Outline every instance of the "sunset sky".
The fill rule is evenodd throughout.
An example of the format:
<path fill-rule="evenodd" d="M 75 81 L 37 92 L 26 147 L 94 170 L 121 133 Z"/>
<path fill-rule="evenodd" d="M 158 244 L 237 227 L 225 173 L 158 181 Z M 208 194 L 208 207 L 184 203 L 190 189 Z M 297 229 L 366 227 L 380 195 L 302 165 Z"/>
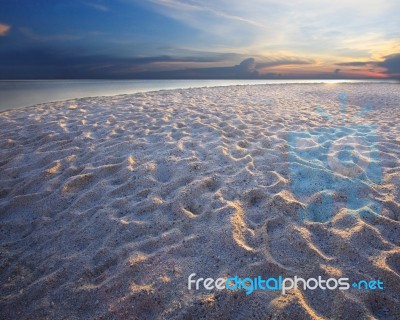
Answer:
<path fill-rule="evenodd" d="M 369 0 L 303 1 L 255 0 L 251 1 L 231 0 L 182 1 L 178 0 L 104 0 L 63 0 L 2 0 L 0 14 L 0 79 L 98 78 L 132 79 L 149 78 L 250 78 L 400 78 L 400 1 L 392 0 L 373 1 Z"/>

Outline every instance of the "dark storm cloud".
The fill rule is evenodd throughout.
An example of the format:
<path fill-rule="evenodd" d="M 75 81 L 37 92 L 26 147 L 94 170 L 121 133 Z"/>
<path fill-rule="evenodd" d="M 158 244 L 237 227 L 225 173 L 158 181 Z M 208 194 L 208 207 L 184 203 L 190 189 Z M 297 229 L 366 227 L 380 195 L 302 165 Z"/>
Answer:
<path fill-rule="evenodd" d="M 290 65 L 305 65 L 314 63 L 314 60 L 309 59 L 305 59 L 291 58 L 282 57 L 282 58 L 269 59 L 269 60 L 257 63 L 255 68 L 263 68 L 279 66 Z"/>
<path fill-rule="evenodd" d="M 352 67 L 360 66 L 364 66 L 369 65 L 375 63 L 371 61 L 362 62 L 358 61 L 354 61 L 356 62 L 351 62 L 337 63 L 334 65 L 341 66 L 354 66 Z"/>
<path fill-rule="evenodd" d="M 256 64 L 254 58 L 247 58 L 238 65 L 225 67 L 197 68 L 185 69 L 169 71 L 151 72 L 140 73 L 134 74 L 135 78 L 154 79 L 257 79 L 261 77 L 256 69 Z"/>
<path fill-rule="evenodd" d="M 336 63 L 337 66 L 350 66 L 355 67 L 370 66 L 386 68 L 386 70 L 384 73 L 390 76 L 400 74 L 400 53 L 396 53 L 391 55 L 385 56 L 383 61 L 360 61 L 350 62 L 340 63 Z"/>
<path fill-rule="evenodd" d="M 217 57 L 173 57 L 166 55 L 143 57 L 129 57 L 125 58 L 102 55 L 96 55 L 76 54 L 79 49 L 60 51 L 62 50 L 46 49 L 39 48 L 26 51 L 17 51 L 0 53 L 0 66 L 4 63 L 8 64 L 25 65 L 35 64 L 39 66 L 46 65 L 56 65 L 60 64 L 64 65 L 79 64 L 93 64 L 97 65 L 103 63 L 119 65 L 124 65 L 135 66 L 158 62 L 214 62 L 219 61 Z"/>
<path fill-rule="evenodd" d="M 387 56 L 385 56 L 385 60 L 381 62 L 377 63 L 377 66 L 383 67 L 387 69 L 387 72 L 389 75 L 394 74 L 400 74 L 400 53 L 396 53 L 398 54 L 394 54 Z"/>
<path fill-rule="evenodd" d="M 252 72 L 256 71 L 256 66 L 255 59 L 253 58 L 248 58 L 244 60 L 237 66 L 237 69 L 242 71 L 243 72 Z"/>

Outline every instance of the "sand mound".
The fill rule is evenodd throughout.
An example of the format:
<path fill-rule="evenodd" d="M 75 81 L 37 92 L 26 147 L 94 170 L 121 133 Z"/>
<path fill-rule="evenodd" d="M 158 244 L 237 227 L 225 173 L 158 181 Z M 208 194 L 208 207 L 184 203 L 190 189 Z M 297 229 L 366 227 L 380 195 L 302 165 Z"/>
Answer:
<path fill-rule="evenodd" d="M 200 319 L 321 319 L 394 319 L 400 317 L 400 126 L 400 95 L 396 84 L 292 84 L 288 85 L 238 86 L 166 91 L 109 97 L 88 98 L 71 101 L 45 104 L 0 114 L 0 222 L 1 232 L 0 317 L 6 319 Z M 278 291 L 256 291 L 247 296 L 244 291 L 214 290 L 187 290 L 187 278 L 194 272 L 200 277 L 255 276 L 346 277 L 355 280 L 381 279 L 385 284 L 385 290 L 291 290 L 285 296 Z M 346 107 L 340 100 L 340 92 L 347 92 Z M 343 153 L 342 145 L 350 146 L 353 152 Z"/>

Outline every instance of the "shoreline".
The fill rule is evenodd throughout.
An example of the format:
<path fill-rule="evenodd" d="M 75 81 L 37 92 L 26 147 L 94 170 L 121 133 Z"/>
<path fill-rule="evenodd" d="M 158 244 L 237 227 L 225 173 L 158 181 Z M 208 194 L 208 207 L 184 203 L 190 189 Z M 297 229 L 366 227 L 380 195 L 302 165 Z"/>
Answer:
<path fill-rule="evenodd" d="M 396 80 L 321 80 L 321 82 L 311 82 L 312 81 L 319 81 L 317 80 L 311 80 L 308 82 L 303 82 L 306 80 L 297 80 L 300 82 L 284 82 L 268 83 L 246 84 L 238 84 L 216 85 L 206 86 L 202 85 L 188 88 L 182 87 L 183 88 L 150 89 L 143 89 L 145 90 L 132 93 L 119 93 L 115 94 L 80 96 L 75 98 L 59 99 L 48 101 L 38 102 L 30 105 L 11 107 L 4 110 L 0 110 L 0 113 L 34 106 L 46 103 L 55 103 L 65 101 L 88 98 L 105 97 L 109 97 L 123 95 L 130 95 L 139 93 L 154 92 L 174 90 L 199 89 L 204 88 L 214 88 L 234 86 L 252 86 L 286 85 L 309 84 L 323 84 L 327 85 L 344 84 L 397 84 L 400 82 Z M 68 82 L 72 84 L 76 83 L 80 81 L 92 82 L 96 80 L 0 80 L 0 81 L 5 83 L 10 82 L 51 82 Z M 128 83 L 133 81 L 131 80 L 97 80 L 99 82 L 109 83 L 116 82 L 124 82 Z M 203 82 L 227 81 L 230 82 L 234 80 L 198 80 L 196 81 Z M 160 81 L 165 82 L 184 81 L 186 80 L 155 80 L 156 83 Z M 152 80 L 145 80 L 145 82 L 152 82 Z M 264 81 L 262 80 L 253 80 L 256 81 Z M 298 81 L 296 80 L 287 80 L 290 81 Z M 142 80 L 136 80 L 139 82 Z M 0 95 L 1 97 L 1 90 Z"/>

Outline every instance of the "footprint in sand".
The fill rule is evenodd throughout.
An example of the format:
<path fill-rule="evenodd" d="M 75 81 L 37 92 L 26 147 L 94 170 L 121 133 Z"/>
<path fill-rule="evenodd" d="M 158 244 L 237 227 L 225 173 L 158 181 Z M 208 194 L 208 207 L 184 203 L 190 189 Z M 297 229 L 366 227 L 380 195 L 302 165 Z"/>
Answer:
<path fill-rule="evenodd" d="M 170 181 L 172 177 L 172 173 L 168 167 L 165 164 L 161 163 L 162 164 L 158 164 L 157 167 L 155 175 L 156 179 L 160 182 L 165 183 Z"/>
<path fill-rule="evenodd" d="M 264 224 L 263 223 L 266 217 L 267 213 L 266 209 L 263 208 L 263 203 L 265 203 L 268 198 L 268 194 L 264 191 L 256 189 L 252 189 L 245 193 L 244 197 L 247 208 L 248 208 L 247 213 L 247 219 L 252 223 L 256 225 Z"/>

